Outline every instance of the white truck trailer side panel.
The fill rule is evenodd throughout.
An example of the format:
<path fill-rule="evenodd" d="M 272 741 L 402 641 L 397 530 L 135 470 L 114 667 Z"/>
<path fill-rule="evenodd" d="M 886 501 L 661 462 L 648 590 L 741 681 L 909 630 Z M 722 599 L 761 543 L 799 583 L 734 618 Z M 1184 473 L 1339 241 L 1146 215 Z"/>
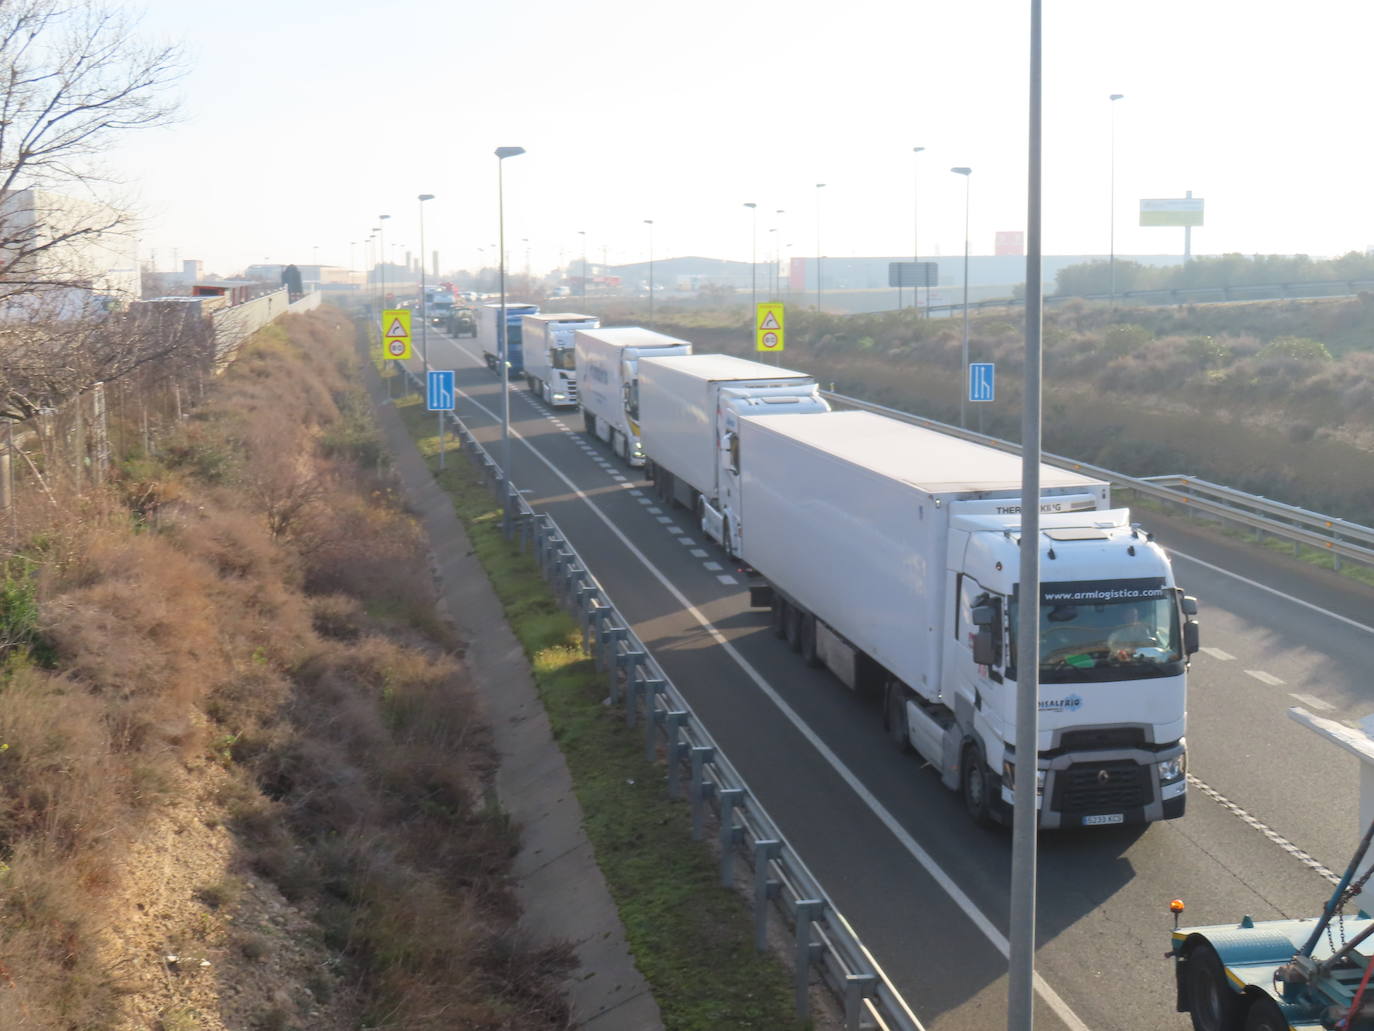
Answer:
<path fill-rule="evenodd" d="M 758 416 L 741 419 L 743 558 L 766 578 L 916 690 L 935 696 L 939 689 L 946 579 L 949 501 L 997 496 L 1015 498 L 1020 489 L 1020 458 L 867 412 L 833 412 L 779 417 Z M 1048 492 L 1086 494 L 1102 486 L 1101 481 L 1042 465 L 1042 488 Z"/>
<path fill-rule="evenodd" d="M 617 427 L 623 427 L 626 421 L 624 392 L 623 357 L 628 348 L 642 355 L 664 347 L 691 348 L 690 342 L 638 327 L 578 330 L 575 337 L 575 358 L 582 409 Z"/>
<path fill-rule="evenodd" d="M 765 389 L 783 384 L 800 388 L 815 385 L 812 376 L 728 355 L 710 354 L 655 358 L 647 357 L 639 364 L 641 431 L 646 456 L 703 493 L 713 496 L 717 473 L 716 416 L 720 389 L 724 386 L 746 388 L 756 386 Z"/>

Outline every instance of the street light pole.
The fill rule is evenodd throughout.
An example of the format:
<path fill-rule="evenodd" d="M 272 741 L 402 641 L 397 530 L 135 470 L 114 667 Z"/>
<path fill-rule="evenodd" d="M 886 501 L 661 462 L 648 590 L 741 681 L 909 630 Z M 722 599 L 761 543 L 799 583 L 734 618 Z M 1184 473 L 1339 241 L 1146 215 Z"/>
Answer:
<path fill-rule="evenodd" d="M 428 323 L 426 285 L 424 258 L 425 251 L 424 216 L 424 202 L 433 199 L 434 195 L 421 193 L 418 197 L 419 205 L 420 248 L 421 324 L 421 340 L 422 362 L 425 372 L 429 372 L 429 365 L 427 353 L 427 329 Z"/>
<path fill-rule="evenodd" d="M 969 200 L 971 167 L 954 167 L 950 171 L 965 177 L 965 220 L 963 278 L 963 320 L 960 395 L 960 428 L 966 428 L 965 409 L 968 391 L 969 349 L 968 271 L 969 265 Z"/>
<path fill-rule="evenodd" d="M 581 269 L 582 273 L 581 280 L 581 290 L 582 306 L 585 310 L 586 295 L 587 291 L 587 268 L 586 245 L 586 235 L 585 231 L 578 231 L 578 234 L 581 238 L 582 248 Z"/>
<path fill-rule="evenodd" d="M 778 236 L 775 240 L 774 267 L 774 300 L 781 300 L 783 293 L 781 264 L 782 254 L 782 217 L 786 213 L 784 209 L 778 209 L 774 212 L 777 217 Z"/>
<path fill-rule="evenodd" d="M 919 160 L 914 158 L 913 165 L 913 264 L 919 264 L 919 203 L 919 188 L 918 184 Z M 919 317 L 919 292 L 914 278 L 913 281 L 913 306 Z M 913 148 L 913 155 L 918 155 L 926 149 L 918 146 Z"/>
<path fill-rule="evenodd" d="M 823 260 L 821 252 L 821 219 L 820 194 L 819 191 L 816 195 L 816 241 L 816 309 L 818 316 L 821 310 L 823 289 Z M 826 183 L 816 183 L 817 192 L 825 187 Z"/>
<path fill-rule="evenodd" d="M 654 322 L 654 244 L 653 232 L 654 220 L 646 219 L 643 223 L 649 226 L 649 323 L 651 329 Z"/>
<path fill-rule="evenodd" d="M 1109 254 L 1111 303 L 1114 308 L 1116 289 L 1114 235 L 1115 223 L 1115 144 L 1116 102 L 1125 96 L 1121 94 L 1111 94 L 1109 97 L 1111 114 L 1110 151 L 1110 196 L 1109 227 Z"/>
<path fill-rule="evenodd" d="M 377 217 L 381 223 L 378 229 L 379 237 L 379 247 L 381 254 L 381 261 L 379 273 L 380 277 L 380 301 L 383 308 L 386 302 L 385 283 L 385 272 L 386 256 L 384 230 L 384 222 L 392 216 L 383 213 Z"/>
<path fill-rule="evenodd" d="M 750 332 L 752 336 L 752 328 L 757 306 L 756 273 L 757 204 L 753 202 L 745 202 L 743 206 L 751 210 L 751 303 L 749 315 Z"/>
<path fill-rule="evenodd" d="M 498 248 L 500 303 L 498 327 L 498 357 L 501 368 L 502 428 L 503 524 L 508 533 L 510 525 L 511 477 L 508 329 L 506 307 L 504 229 L 503 172 L 504 159 L 526 153 L 523 147 L 497 147 L 494 153 L 498 160 Z"/>

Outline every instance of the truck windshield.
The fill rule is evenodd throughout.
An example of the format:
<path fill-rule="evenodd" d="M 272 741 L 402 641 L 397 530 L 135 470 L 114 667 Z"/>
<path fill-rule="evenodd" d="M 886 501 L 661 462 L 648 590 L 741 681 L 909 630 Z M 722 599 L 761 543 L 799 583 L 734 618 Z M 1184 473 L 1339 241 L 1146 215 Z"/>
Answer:
<path fill-rule="evenodd" d="M 558 370 L 575 371 L 575 358 L 574 347 L 563 346 L 552 348 L 550 352 L 550 359 L 551 367 Z"/>
<path fill-rule="evenodd" d="M 1137 679 L 1179 675 L 1184 669 L 1178 612 L 1171 596 L 1083 603 L 1043 603 L 1040 607 L 1040 683 L 1057 683 Z M 1012 603 L 1010 616 L 1011 656 L 1015 664 L 1016 644 L 1016 603 Z"/>

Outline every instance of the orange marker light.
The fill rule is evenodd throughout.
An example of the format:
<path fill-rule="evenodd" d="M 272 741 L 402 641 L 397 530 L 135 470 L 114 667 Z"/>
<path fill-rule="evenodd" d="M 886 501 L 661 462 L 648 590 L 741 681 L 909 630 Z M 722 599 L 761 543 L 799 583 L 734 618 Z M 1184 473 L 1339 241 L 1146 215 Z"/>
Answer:
<path fill-rule="evenodd" d="M 1169 904 L 1169 908 L 1171 912 L 1176 914 L 1184 912 L 1185 907 L 1184 902 L 1180 899 L 1173 899 Z"/>

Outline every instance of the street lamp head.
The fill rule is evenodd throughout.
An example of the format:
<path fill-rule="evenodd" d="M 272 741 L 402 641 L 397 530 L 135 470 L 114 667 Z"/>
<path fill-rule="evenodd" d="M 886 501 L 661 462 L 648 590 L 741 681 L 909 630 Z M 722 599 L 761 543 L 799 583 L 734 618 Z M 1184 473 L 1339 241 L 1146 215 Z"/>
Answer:
<path fill-rule="evenodd" d="M 645 219 L 643 223 L 651 226 L 654 224 L 654 220 L 650 219 Z"/>
<path fill-rule="evenodd" d="M 742 205 L 751 209 L 756 209 L 757 204 L 753 202 L 746 202 Z"/>
<path fill-rule="evenodd" d="M 382 214 L 378 216 L 378 220 L 385 220 L 391 217 L 389 214 Z"/>
<path fill-rule="evenodd" d="M 822 188 L 826 186 L 828 184 L 822 183 L 817 183 L 815 188 Z"/>
<path fill-rule="evenodd" d="M 913 147 L 913 153 L 918 153 L 923 152 L 926 148 L 922 146 Z"/>
<path fill-rule="evenodd" d="M 962 175 L 967 176 L 971 175 L 972 168 L 968 167 L 951 167 L 951 172 Z"/>
<path fill-rule="evenodd" d="M 1123 99 L 1124 95 L 1120 94 L 1113 94 L 1109 96 L 1109 101 L 1116 101 L 1120 99 Z"/>
<path fill-rule="evenodd" d="M 495 151 L 495 156 L 502 160 L 506 158 L 520 155 L 525 153 L 525 149 L 521 147 L 498 147 Z"/>
<path fill-rule="evenodd" d="M 785 214 L 785 210 L 783 209 L 777 209 L 774 214 L 781 215 Z"/>
<path fill-rule="evenodd" d="M 434 199 L 434 195 L 430 194 L 420 194 L 417 199 L 422 202 Z"/>

